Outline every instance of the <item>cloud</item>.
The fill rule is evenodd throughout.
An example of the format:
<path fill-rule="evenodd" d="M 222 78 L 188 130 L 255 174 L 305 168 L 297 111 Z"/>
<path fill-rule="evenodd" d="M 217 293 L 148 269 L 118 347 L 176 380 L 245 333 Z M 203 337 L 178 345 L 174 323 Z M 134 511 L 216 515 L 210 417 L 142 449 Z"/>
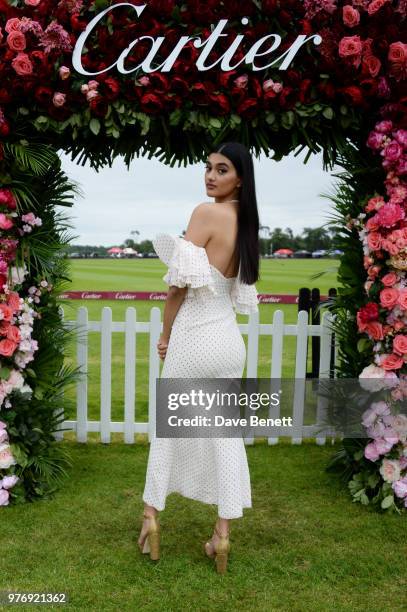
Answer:
<path fill-rule="evenodd" d="M 69 156 L 61 153 L 62 166 L 69 177 L 80 184 L 84 197 L 76 197 L 74 206 L 67 210 L 71 212 L 72 233 L 78 235 L 73 244 L 103 245 L 107 246 L 118 245 L 130 236 L 132 230 L 139 230 L 138 240 L 151 239 L 158 231 L 179 234 L 187 227 L 190 215 L 194 207 L 201 202 L 211 200 L 206 193 L 204 180 L 205 162 L 183 167 L 169 167 L 155 159 L 135 158 L 128 171 L 121 157 L 115 160 L 112 167 L 103 169 L 97 172 L 88 165 L 83 166 L 71 161 Z M 312 155 L 306 165 L 302 164 L 306 151 L 298 158 L 291 155 L 278 162 L 268 159 L 264 155 L 254 159 L 256 186 L 260 223 L 271 227 L 291 227 L 294 233 L 300 233 L 305 226 L 315 227 L 324 224 L 332 208 L 332 202 L 320 197 L 319 193 L 332 193 L 334 185 L 331 175 L 322 169 L 322 155 Z"/>

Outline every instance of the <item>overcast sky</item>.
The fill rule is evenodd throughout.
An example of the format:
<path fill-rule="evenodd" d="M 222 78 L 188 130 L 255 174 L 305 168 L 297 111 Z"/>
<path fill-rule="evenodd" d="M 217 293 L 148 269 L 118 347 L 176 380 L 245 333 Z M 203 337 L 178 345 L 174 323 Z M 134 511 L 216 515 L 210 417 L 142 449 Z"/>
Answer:
<path fill-rule="evenodd" d="M 121 158 L 116 159 L 112 167 L 97 172 L 88 165 L 83 166 L 71 161 L 69 156 L 61 153 L 62 164 L 69 177 L 79 183 L 85 197 L 76 197 L 75 204 L 71 209 L 63 209 L 71 214 L 72 233 L 79 236 L 70 243 L 74 245 L 117 246 L 131 236 L 130 231 L 138 230 L 140 234 L 132 236 L 138 241 L 153 238 L 156 233 L 165 232 L 178 235 L 186 228 L 193 208 L 202 201 L 212 201 L 206 194 L 204 180 L 205 164 L 201 163 L 185 167 L 169 167 L 156 160 L 134 159 L 129 171 Z M 304 166 L 303 161 L 306 154 L 305 149 L 298 157 L 289 156 L 278 163 L 264 156 L 254 159 L 256 186 L 260 223 L 273 229 L 291 227 L 294 233 L 300 233 L 304 227 L 316 227 L 325 223 L 333 210 L 331 201 L 321 197 L 320 193 L 333 193 L 335 179 L 322 169 L 322 155 L 312 155 Z"/>

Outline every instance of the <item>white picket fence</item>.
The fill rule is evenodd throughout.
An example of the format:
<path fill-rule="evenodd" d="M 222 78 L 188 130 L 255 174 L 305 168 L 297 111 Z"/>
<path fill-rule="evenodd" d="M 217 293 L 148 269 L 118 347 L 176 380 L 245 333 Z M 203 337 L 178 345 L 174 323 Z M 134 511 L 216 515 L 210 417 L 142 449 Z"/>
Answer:
<path fill-rule="evenodd" d="M 160 361 L 156 347 L 162 329 L 161 312 L 158 307 L 151 307 L 149 322 L 137 322 L 136 307 L 126 308 L 125 321 L 113 321 L 111 307 L 103 307 L 101 321 L 89 321 L 87 307 L 78 307 L 76 321 L 63 321 L 68 328 L 76 328 L 79 332 L 77 343 L 77 363 L 85 374 L 88 370 L 88 332 L 99 332 L 101 336 L 100 365 L 100 421 L 88 420 L 88 381 L 85 375 L 76 385 L 76 420 L 64 420 L 60 428 L 74 431 L 78 442 L 87 442 L 88 432 L 99 432 L 101 443 L 109 443 L 113 432 L 123 433 L 125 444 L 135 444 L 135 433 L 149 434 L 147 440 L 151 441 L 156 421 L 156 380 L 160 375 Z M 296 324 L 284 324 L 284 311 L 275 310 L 272 323 L 259 323 L 259 312 L 249 315 L 247 323 L 239 324 L 241 333 L 248 336 L 246 378 L 258 378 L 259 336 L 271 335 L 273 339 L 270 357 L 270 379 L 281 379 L 282 375 L 284 336 L 296 336 L 295 372 L 293 378 L 302 380 L 304 384 L 295 386 L 292 410 L 293 425 L 302 435 L 290 438 L 293 444 L 300 444 L 303 437 L 315 437 L 316 444 L 325 444 L 326 439 L 318 436 L 319 411 L 315 425 L 303 425 L 308 337 L 320 335 L 320 349 L 319 378 L 329 378 L 332 333 L 330 325 L 334 317 L 327 311 L 322 314 L 320 325 L 308 324 L 308 315 L 306 311 L 299 311 Z M 136 345 L 138 334 L 149 334 L 149 351 L 148 422 L 136 421 L 135 403 L 137 386 L 136 373 Z M 124 368 L 124 421 L 111 421 L 112 386 L 112 333 L 125 333 Z M 268 444 L 277 444 L 279 437 L 268 438 Z M 54 433 L 56 439 L 63 439 L 64 431 Z M 245 444 L 253 444 L 253 438 L 245 438 Z M 335 350 L 335 363 L 337 358 L 337 344 Z M 323 412 L 323 404 L 317 410 Z"/>

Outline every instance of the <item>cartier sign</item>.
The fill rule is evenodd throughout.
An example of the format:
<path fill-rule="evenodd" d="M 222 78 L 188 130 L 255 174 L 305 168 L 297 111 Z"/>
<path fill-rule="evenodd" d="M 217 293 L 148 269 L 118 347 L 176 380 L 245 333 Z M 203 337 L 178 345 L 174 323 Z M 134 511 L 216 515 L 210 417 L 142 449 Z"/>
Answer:
<path fill-rule="evenodd" d="M 102 11 L 93 18 L 79 37 L 73 51 L 72 63 L 75 70 L 80 74 L 92 76 L 107 72 L 116 66 L 119 73 L 128 74 L 141 69 L 145 73 L 159 71 L 169 73 L 183 48 L 189 41 L 193 41 L 194 46 L 202 51 L 197 58 L 196 65 L 199 71 L 207 71 L 216 67 L 225 72 L 233 70 L 242 64 L 250 65 L 253 71 L 264 70 L 273 66 L 277 66 L 279 70 L 286 70 L 301 47 L 312 39 L 314 45 L 319 45 L 322 41 L 321 35 L 298 35 L 292 45 L 281 54 L 271 59 L 271 55 L 278 50 L 281 43 L 281 36 L 274 33 L 268 34 L 255 42 L 240 61 L 233 63 L 233 57 L 245 38 L 242 34 L 233 35 L 224 32 L 229 19 L 221 19 L 207 38 L 203 40 L 198 36 L 181 36 L 174 48 L 165 60 L 159 65 L 151 66 L 159 51 L 160 47 L 165 40 L 165 36 L 154 37 L 146 35 L 141 36 L 132 41 L 128 47 L 121 52 L 117 60 L 108 67 L 96 72 L 89 72 L 84 69 L 81 62 L 83 48 L 93 30 L 104 16 L 118 7 L 128 7 L 136 11 L 138 19 L 146 7 L 146 4 L 137 6 L 127 2 L 120 2 Z M 143 61 L 127 70 L 124 63 L 128 55 L 138 42 L 145 39 L 150 39 L 151 47 Z M 229 36 L 233 39 L 225 52 L 212 64 L 207 63 L 208 56 L 215 47 L 220 38 Z M 265 58 L 267 63 L 260 65 L 256 62 L 261 58 Z M 240 22 L 246 26 L 249 20 L 244 16 Z"/>

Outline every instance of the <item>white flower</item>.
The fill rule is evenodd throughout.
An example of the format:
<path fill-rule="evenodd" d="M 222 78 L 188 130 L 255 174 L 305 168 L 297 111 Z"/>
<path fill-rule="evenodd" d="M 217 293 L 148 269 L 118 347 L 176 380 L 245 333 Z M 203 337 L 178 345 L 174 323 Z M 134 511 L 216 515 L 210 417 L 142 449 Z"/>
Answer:
<path fill-rule="evenodd" d="M 399 461 L 395 460 L 384 459 L 380 468 L 380 473 L 382 476 L 384 481 L 391 483 L 396 481 L 400 479 L 400 466 Z"/>
<path fill-rule="evenodd" d="M 0 469 L 8 469 L 11 465 L 15 465 L 17 463 L 13 455 L 12 454 L 11 448 L 9 444 L 5 443 L 0 445 Z"/>

